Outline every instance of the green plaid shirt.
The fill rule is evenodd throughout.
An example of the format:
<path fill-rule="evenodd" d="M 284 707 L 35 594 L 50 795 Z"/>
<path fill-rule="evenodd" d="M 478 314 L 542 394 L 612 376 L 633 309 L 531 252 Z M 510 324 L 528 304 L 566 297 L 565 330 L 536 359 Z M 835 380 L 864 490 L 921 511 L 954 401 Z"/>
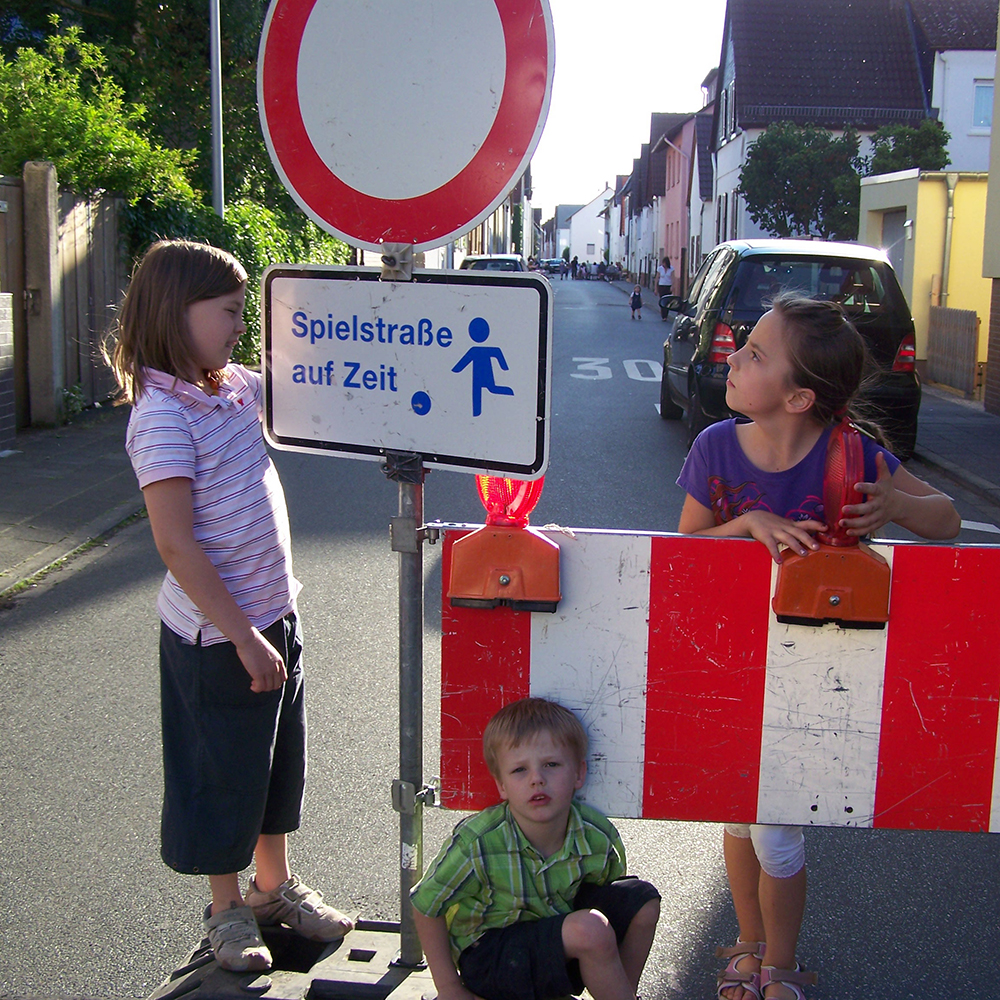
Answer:
<path fill-rule="evenodd" d="M 411 890 L 411 901 L 418 911 L 430 917 L 446 916 L 452 952 L 457 965 L 458 956 L 488 929 L 505 927 L 524 920 L 535 920 L 570 912 L 582 882 L 604 884 L 626 874 L 625 851 L 616 828 L 604 815 L 584 803 L 572 803 L 563 849 L 545 858 L 529 843 L 510 814 L 506 802 L 487 809 L 459 823 L 420 882 Z"/>

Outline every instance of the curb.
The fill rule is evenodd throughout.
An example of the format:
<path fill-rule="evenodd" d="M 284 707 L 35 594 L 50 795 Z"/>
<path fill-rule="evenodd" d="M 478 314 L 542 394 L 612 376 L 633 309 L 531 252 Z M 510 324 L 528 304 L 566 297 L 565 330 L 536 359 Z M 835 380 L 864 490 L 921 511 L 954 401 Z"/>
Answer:
<path fill-rule="evenodd" d="M 1000 508 L 1000 486 L 989 481 L 965 469 L 953 462 L 922 446 L 918 441 L 912 456 L 922 463 L 942 473 L 957 484 L 978 496 L 982 499 Z"/>
<path fill-rule="evenodd" d="M 0 598 L 4 597 L 8 592 L 71 556 L 83 546 L 108 534 L 144 508 L 142 495 L 124 502 L 104 513 L 80 529 L 49 545 L 32 556 L 0 573 Z"/>

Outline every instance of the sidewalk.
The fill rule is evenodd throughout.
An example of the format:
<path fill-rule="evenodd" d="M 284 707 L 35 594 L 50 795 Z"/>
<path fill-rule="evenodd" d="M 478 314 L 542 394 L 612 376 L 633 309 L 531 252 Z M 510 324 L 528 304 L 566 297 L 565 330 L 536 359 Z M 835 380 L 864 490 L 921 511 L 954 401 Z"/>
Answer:
<path fill-rule="evenodd" d="M 89 540 L 102 535 L 142 508 L 143 499 L 123 445 L 129 407 L 105 407 L 88 412 L 72 424 L 62 428 L 20 431 L 10 452 L 0 454 L 0 593 L 74 551 Z"/>
<path fill-rule="evenodd" d="M 107 407 L 88 413 L 66 428 L 22 431 L 15 440 L 15 450 L 0 456 L 0 593 L 44 569 L 92 539 L 101 536 L 141 509 L 144 502 L 123 447 L 129 409 Z M 985 413 L 981 403 L 967 401 L 942 388 L 925 384 L 920 415 L 916 457 L 1000 508 L 1000 417 Z"/>

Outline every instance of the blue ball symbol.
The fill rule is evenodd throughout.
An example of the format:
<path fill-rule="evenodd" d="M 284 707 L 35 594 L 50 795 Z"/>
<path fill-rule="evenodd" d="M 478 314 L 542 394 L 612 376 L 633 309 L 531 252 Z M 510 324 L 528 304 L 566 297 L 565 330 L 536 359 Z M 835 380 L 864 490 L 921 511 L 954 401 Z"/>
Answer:
<path fill-rule="evenodd" d="M 422 416 L 427 414 L 431 408 L 431 398 L 426 392 L 422 391 L 415 392 L 411 399 L 411 407 L 416 414 Z"/>

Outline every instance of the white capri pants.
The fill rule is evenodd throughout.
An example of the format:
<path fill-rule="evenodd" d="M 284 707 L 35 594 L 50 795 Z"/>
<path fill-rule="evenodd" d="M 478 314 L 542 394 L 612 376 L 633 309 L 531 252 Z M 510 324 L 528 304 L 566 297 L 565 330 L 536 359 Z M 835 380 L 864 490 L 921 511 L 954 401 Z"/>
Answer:
<path fill-rule="evenodd" d="M 770 876 L 776 878 L 788 878 L 798 873 L 805 865 L 804 835 L 801 827 L 785 826 L 733 824 L 725 824 L 725 832 L 739 839 L 750 839 L 762 870 Z"/>

